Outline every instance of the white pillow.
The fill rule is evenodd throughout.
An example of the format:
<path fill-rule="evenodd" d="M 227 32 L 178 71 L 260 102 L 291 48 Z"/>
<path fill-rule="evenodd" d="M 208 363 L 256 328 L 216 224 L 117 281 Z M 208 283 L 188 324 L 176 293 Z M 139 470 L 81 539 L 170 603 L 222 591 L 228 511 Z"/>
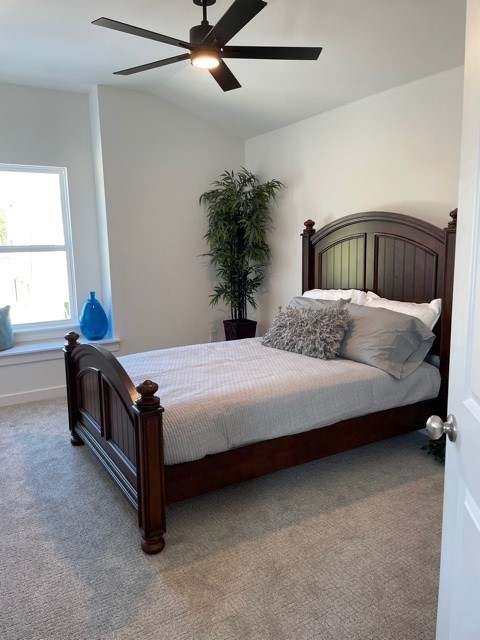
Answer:
<path fill-rule="evenodd" d="M 441 309 L 441 299 L 436 299 L 428 303 L 414 303 L 391 300 L 380 297 L 376 294 L 370 291 L 366 295 L 366 299 L 365 306 L 383 308 L 419 318 L 431 331 L 440 317 Z"/>
<path fill-rule="evenodd" d="M 313 289 L 303 293 L 303 297 L 305 297 L 320 300 L 331 300 L 350 299 L 352 304 L 364 305 L 366 301 L 366 294 L 364 291 L 353 289 L 346 290 L 342 289 Z"/>

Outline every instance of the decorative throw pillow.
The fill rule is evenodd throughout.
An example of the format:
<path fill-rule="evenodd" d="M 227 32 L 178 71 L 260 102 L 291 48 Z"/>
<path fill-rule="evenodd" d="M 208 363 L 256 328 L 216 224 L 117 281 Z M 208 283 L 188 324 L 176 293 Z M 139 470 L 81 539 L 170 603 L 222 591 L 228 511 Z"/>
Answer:
<path fill-rule="evenodd" d="M 342 302 L 332 308 L 321 309 L 309 308 L 295 308 L 289 307 L 279 310 L 271 326 L 263 338 L 261 343 L 265 346 L 293 352 L 322 359 L 331 359 L 338 355 L 341 342 L 349 326 L 349 314 Z"/>
<path fill-rule="evenodd" d="M 8 349 L 13 347 L 13 332 L 9 314 L 10 310 L 10 306 L 8 304 L 6 307 L 0 308 L 0 351 Z"/>

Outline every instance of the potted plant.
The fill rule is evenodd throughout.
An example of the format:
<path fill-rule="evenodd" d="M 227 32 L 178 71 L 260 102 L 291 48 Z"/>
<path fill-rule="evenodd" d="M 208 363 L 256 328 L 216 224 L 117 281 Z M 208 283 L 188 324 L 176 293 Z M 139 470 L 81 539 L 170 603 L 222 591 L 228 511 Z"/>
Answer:
<path fill-rule="evenodd" d="M 208 229 L 205 236 L 209 249 L 210 264 L 214 267 L 218 282 L 214 287 L 210 301 L 210 305 L 216 305 L 222 300 L 231 306 L 231 320 L 224 320 L 226 340 L 254 337 L 257 323 L 247 318 L 247 303 L 256 308 L 254 295 L 263 281 L 270 258 L 270 251 L 267 241 L 267 233 L 272 225 L 269 207 L 276 194 L 284 185 L 276 179 L 261 184 L 258 177 L 243 167 L 238 173 L 226 171 L 213 184 L 213 188 L 200 196 L 200 202 L 205 204 L 208 212 Z"/>

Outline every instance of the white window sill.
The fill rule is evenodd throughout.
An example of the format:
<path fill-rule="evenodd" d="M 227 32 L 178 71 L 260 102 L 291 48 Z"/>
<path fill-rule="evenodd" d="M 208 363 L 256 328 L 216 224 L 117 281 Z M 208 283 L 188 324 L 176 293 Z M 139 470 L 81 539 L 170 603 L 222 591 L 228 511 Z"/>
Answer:
<path fill-rule="evenodd" d="M 43 325 L 38 325 L 33 328 L 20 325 L 13 325 L 15 346 L 21 346 L 24 342 L 32 345 L 36 343 L 43 343 L 47 341 L 52 342 L 56 341 L 60 343 L 67 332 L 74 331 L 81 335 L 80 329 L 78 324 L 67 323 L 63 324 L 48 323 Z"/>
<path fill-rule="evenodd" d="M 46 340 L 20 343 L 9 349 L 0 352 L 0 367 L 5 366 L 31 363 L 50 360 L 63 359 L 64 355 L 63 351 L 66 341 L 63 339 Z M 120 349 L 120 338 L 105 338 L 101 340 L 93 341 L 89 341 L 81 337 L 79 340 L 80 344 L 99 344 L 106 348 L 112 352 L 118 352 Z"/>

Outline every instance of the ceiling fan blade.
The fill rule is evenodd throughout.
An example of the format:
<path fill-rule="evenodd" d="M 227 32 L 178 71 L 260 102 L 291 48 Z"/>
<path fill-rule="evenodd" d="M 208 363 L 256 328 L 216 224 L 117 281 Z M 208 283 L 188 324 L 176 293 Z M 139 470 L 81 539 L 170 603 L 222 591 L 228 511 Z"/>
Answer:
<path fill-rule="evenodd" d="M 212 44 L 216 39 L 223 46 L 234 36 L 254 17 L 268 4 L 262 0 L 235 0 L 234 2 L 207 35 L 203 41 L 204 44 Z"/>
<path fill-rule="evenodd" d="M 258 59 L 295 60 L 317 60 L 322 50 L 322 47 L 273 47 L 251 46 L 227 46 L 222 49 L 221 53 L 222 57 L 229 58 Z"/>
<path fill-rule="evenodd" d="M 211 74 L 222 89 L 226 92 L 241 87 L 241 85 L 226 64 L 222 60 L 217 68 L 209 69 Z"/>
<path fill-rule="evenodd" d="M 184 48 L 192 49 L 192 45 L 185 41 L 160 34 L 114 20 L 103 17 L 92 22 L 92 24 L 127 33 L 133 35 Z"/>
<path fill-rule="evenodd" d="M 115 72 L 114 71 L 114 75 L 124 75 L 124 76 L 133 74 L 148 70 L 175 63 L 180 61 L 189 59 L 191 54 L 187 53 L 161 60 L 130 68 Z"/>

